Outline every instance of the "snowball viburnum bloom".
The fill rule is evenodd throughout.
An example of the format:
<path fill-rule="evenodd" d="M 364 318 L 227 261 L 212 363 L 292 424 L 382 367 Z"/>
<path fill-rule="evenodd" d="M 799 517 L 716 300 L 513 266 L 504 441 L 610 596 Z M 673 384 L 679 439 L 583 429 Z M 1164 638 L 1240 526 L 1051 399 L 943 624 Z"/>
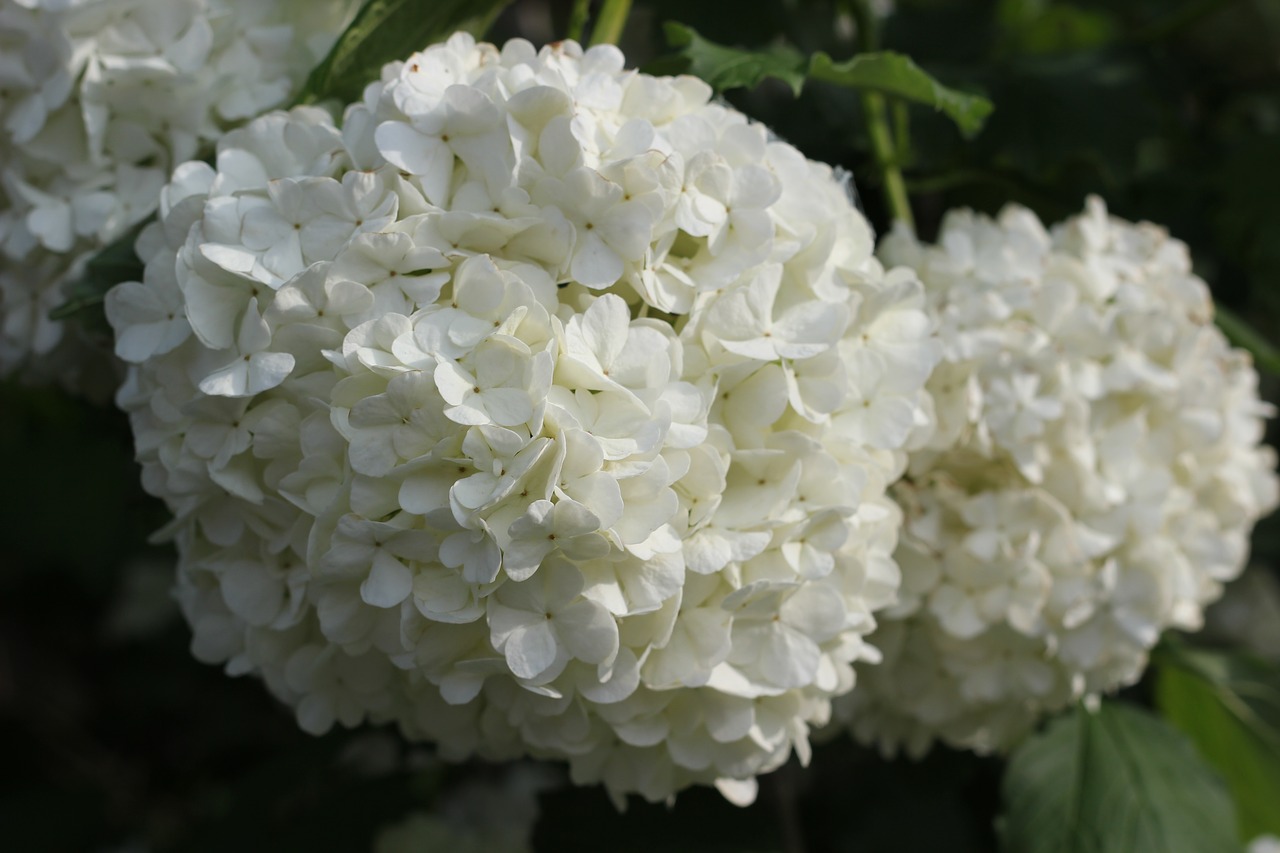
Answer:
<path fill-rule="evenodd" d="M 0 376 L 19 370 L 26 380 L 59 381 L 94 392 L 103 359 L 78 332 L 48 318 L 48 313 L 68 299 L 66 286 L 81 274 L 86 259 L 155 211 L 158 195 L 174 165 L 195 157 L 227 129 L 286 101 L 326 51 L 358 4 L 357 0 L 68 0 L 22 0 L 0 4 L 0 48 L 4 96 L 0 101 L 0 284 Z M 140 347 L 175 346 L 185 319 L 168 325 L 172 306 L 154 287 L 151 298 L 125 291 L 109 309 L 151 315 L 153 322 L 120 345 L 137 357 Z"/>
<path fill-rule="evenodd" d="M 616 47 L 485 45 L 461 34 L 387 68 L 337 127 L 328 113 L 306 108 L 261 117 L 221 139 L 216 166 L 183 165 L 162 196 L 161 220 L 139 238 L 148 275 L 112 292 L 119 354 L 133 364 L 118 402 L 131 413 L 147 487 L 167 501 L 180 554 L 178 593 L 202 658 L 262 677 L 310 729 L 392 720 L 411 738 L 435 741 L 447 757 L 529 755 L 567 760 L 575 780 L 662 801 L 692 783 L 715 784 L 738 802 L 751 798 L 755 777 L 808 750 L 808 728 L 827 721 L 832 697 L 852 688 L 854 662 L 877 656 L 862 640 L 896 592 L 892 556 L 901 515 L 885 492 L 906 464 L 905 442 L 929 421 L 924 381 L 938 358 L 919 283 L 901 271 L 887 274 L 872 254 L 869 229 L 836 176 L 732 110 L 710 103 L 711 89 L 691 77 L 656 78 L 625 70 Z"/>
<path fill-rule="evenodd" d="M 1084 213 L 1047 231 L 1028 210 L 1009 206 L 995 221 L 966 211 L 949 213 L 934 247 L 898 231 L 881 243 L 881 258 L 913 267 L 924 281 L 945 348 L 944 362 L 930 380 L 939 428 L 925 447 L 912 453 L 907 476 L 894 490 L 907 518 L 897 556 L 902 572 L 901 602 L 881 620 L 872 640 L 886 653 L 882 666 L 867 668 L 857 690 L 837 707 L 856 735 L 887 750 L 924 751 L 934 739 L 982 751 L 1008 749 L 1044 715 L 1080 698 L 1136 682 L 1162 630 L 1200 628 L 1204 608 L 1243 569 L 1252 524 L 1277 504 L 1275 453 L 1260 443 L 1269 407 L 1258 400 L 1257 375 L 1247 354 L 1231 348 L 1214 325 L 1208 287 L 1191 273 L 1188 248 L 1151 223 L 1131 224 L 1108 215 L 1100 199 L 1091 198 Z"/>

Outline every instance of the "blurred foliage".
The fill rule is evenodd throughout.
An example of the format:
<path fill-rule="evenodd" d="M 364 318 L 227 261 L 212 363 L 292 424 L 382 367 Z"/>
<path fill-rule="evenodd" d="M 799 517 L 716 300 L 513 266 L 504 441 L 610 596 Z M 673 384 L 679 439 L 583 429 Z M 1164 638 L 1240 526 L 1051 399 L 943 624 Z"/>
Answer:
<path fill-rule="evenodd" d="M 234 679 L 191 659 L 186 629 L 167 595 L 172 554 L 145 541 L 163 522 L 163 510 L 140 490 L 124 416 L 56 394 L 0 385 L 0 463 L 8 478 L 0 527 L 0 751 L 7 769 L 0 781 L 0 821 L 7 850 L 367 850 L 378 827 L 430 802 L 435 791 L 485 767 L 444 768 L 383 730 L 307 737 L 254 679 Z M 1270 0 L 899 0 L 881 23 L 880 48 L 903 55 L 947 89 L 984 95 L 996 106 L 980 133 L 967 140 L 946 113 L 898 99 L 892 108 L 896 163 L 904 170 L 921 236 L 932 237 L 945 210 L 962 205 L 993 213 L 1012 200 L 1029 206 L 1049 222 L 1081 210 L 1086 193 L 1097 192 L 1120 217 L 1157 221 L 1190 245 L 1197 268 L 1238 321 L 1237 341 L 1253 336 L 1274 353 L 1280 311 L 1280 3 Z M 842 739 L 819 747 L 807 771 L 791 765 L 763 780 L 758 805 L 739 811 L 710 790 L 687 791 L 671 808 L 634 802 L 619 815 L 599 790 L 561 789 L 543 796 L 535 846 L 548 850 L 592 849 L 698 851 L 992 851 L 1002 762 L 937 749 L 923 762 L 887 761 Z M 745 6 L 736 0 L 636 0 L 622 43 L 630 61 L 657 70 L 684 67 L 663 33 L 664 23 L 676 21 L 718 46 L 805 62 L 820 50 L 839 65 L 856 56 L 857 34 L 845 4 L 816 0 L 779 0 Z M 788 79 L 745 79 L 724 97 L 812 156 L 850 170 L 870 221 L 881 232 L 888 223 L 857 90 L 833 85 L 806 86 L 798 97 Z M 1156 690 L 1162 707 L 1234 784 L 1212 732 L 1228 724 L 1194 703 L 1224 706 L 1225 683 L 1183 666 Z M 572 0 L 518 0 L 499 16 L 491 35 L 545 41 L 564 34 Z M 1259 525 L 1255 557 L 1280 566 L 1280 520 Z M 317 94 L 358 92 L 361 83 L 331 66 L 313 79 Z M 344 60 L 352 68 L 372 68 L 377 59 L 357 51 Z M 1041 737 L 1062 737 L 1080 718 L 1067 716 Z M 109 257 L 90 272 L 115 276 Z"/>
<path fill-rule="evenodd" d="M 1169 641 L 1158 655 L 1157 704 L 1165 718 L 1191 738 L 1201 753 L 1226 780 L 1236 801 L 1241 838 L 1247 840 L 1263 834 L 1280 835 L 1280 670 L 1245 653 L 1213 651 L 1189 648 L 1184 643 Z"/>

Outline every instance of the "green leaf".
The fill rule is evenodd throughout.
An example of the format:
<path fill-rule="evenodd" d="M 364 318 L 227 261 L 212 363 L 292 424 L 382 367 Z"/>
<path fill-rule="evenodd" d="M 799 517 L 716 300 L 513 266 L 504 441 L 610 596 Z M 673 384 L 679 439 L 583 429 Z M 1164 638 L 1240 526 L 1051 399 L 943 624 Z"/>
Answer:
<path fill-rule="evenodd" d="M 777 44 L 761 50 L 753 51 L 723 46 L 705 39 L 690 27 L 674 22 L 666 22 L 665 31 L 668 44 L 679 49 L 687 64 L 684 70 L 706 81 L 718 92 L 736 88 L 753 88 L 767 78 L 776 78 L 788 84 L 796 96 L 800 95 L 805 79 L 806 59 L 797 49 L 785 44 Z"/>
<path fill-rule="evenodd" d="M 666 22 L 665 30 L 668 43 L 679 49 L 679 57 L 685 61 L 681 70 L 699 77 L 720 91 L 736 88 L 753 88 L 769 77 L 781 80 L 798 96 L 807 80 L 817 80 L 855 89 L 878 92 L 890 96 L 927 105 L 948 115 L 967 137 L 976 134 L 994 108 L 990 101 L 980 96 L 961 92 L 942 85 L 906 56 L 888 51 L 860 54 L 845 62 L 835 63 L 826 53 L 818 52 L 808 59 L 791 45 L 779 43 L 757 51 L 724 46 L 705 39 L 691 27 L 675 22 Z"/>
<path fill-rule="evenodd" d="M 1053 721 L 1045 730 L 1029 739 L 1013 754 L 1003 780 L 1002 850 L 1008 853 L 1194 853 L 1241 850 L 1234 833 L 1232 803 L 1220 780 L 1181 735 L 1147 712 L 1122 704 L 1107 702 L 1094 712 L 1078 707 L 1075 712 Z"/>
<path fill-rule="evenodd" d="M 50 312 L 50 319 L 57 320 L 74 319 L 89 330 L 110 332 L 102 307 L 107 291 L 120 282 L 133 280 L 141 281 L 144 265 L 135 252 L 134 248 L 139 232 L 156 217 L 152 215 L 134 226 L 91 258 L 87 263 L 81 277 L 69 288 L 67 301 Z"/>
<path fill-rule="evenodd" d="M 365 86 L 379 78 L 381 67 L 388 62 L 404 58 L 462 29 L 480 35 L 509 0 L 367 0 L 325 58 L 310 74 L 295 103 L 308 105 L 333 98 L 344 104 L 358 100 Z"/>
<path fill-rule="evenodd" d="M 1171 724 L 1189 736 L 1204 757 L 1224 776 L 1238 807 L 1240 837 L 1246 840 L 1265 833 L 1280 835 L 1280 669 L 1243 654 L 1192 649 L 1171 644 L 1161 658 L 1156 695 L 1158 708 Z"/>
<path fill-rule="evenodd" d="M 978 95 L 968 94 L 943 86 L 908 57 L 891 51 L 858 54 L 845 62 L 835 63 L 827 54 L 820 52 L 813 55 L 808 70 L 808 78 L 848 87 L 880 92 L 886 95 L 923 104 L 943 112 L 954 121 L 964 135 L 973 136 L 981 129 L 987 117 L 994 109 L 992 102 Z"/>
<path fill-rule="evenodd" d="M 1217 304 L 1215 308 L 1215 323 L 1233 345 L 1249 352 L 1259 368 L 1273 375 L 1280 375 L 1280 351 L 1260 333 L 1239 316 Z"/>

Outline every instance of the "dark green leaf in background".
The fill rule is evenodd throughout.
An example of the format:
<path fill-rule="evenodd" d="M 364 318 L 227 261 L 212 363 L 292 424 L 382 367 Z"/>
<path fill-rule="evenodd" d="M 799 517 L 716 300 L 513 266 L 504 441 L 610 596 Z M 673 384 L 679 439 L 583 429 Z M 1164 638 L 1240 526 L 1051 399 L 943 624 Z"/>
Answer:
<path fill-rule="evenodd" d="M 674 47 L 680 48 L 681 55 L 687 60 L 687 72 L 704 80 L 718 91 L 740 88 L 754 88 L 767 78 L 774 78 L 785 82 L 797 97 L 803 88 L 807 61 L 801 53 L 789 45 L 779 44 L 755 51 L 723 46 L 705 39 L 690 27 L 674 22 L 667 22 L 664 27 L 667 40 Z"/>
<path fill-rule="evenodd" d="M 886 95 L 922 104 L 943 112 L 952 119 L 967 137 L 977 133 L 993 109 L 992 102 L 978 95 L 968 94 L 943 86 L 908 57 L 891 51 L 860 54 L 844 62 L 836 63 L 827 54 L 820 52 L 813 55 L 809 70 L 809 78 L 868 91 L 876 91 Z"/>
<path fill-rule="evenodd" d="M 1156 693 L 1159 709 L 1169 722 L 1188 736 L 1202 754 L 1226 779 L 1237 805 L 1241 838 L 1247 840 L 1262 834 L 1280 835 L 1280 668 L 1240 653 L 1210 651 L 1169 644 L 1161 657 Z"/>
<path fill-rule="evenodd" d="M 457 30 L 465 30 L 480 36 L 509 0 L 368 0 L 322 62 L 310 74 L 296 102 L 300 104 L 312 104 L 332 99 L 344 104 L 358 100 L 365 86 L 379 78 L 381 67 L 387 62 L 403 59 L 435 42 L 442 41 Z"/>
<path fill-rule="evenodd" d="M 1240 851 L 1234 828 L 1232 803 L 1223 784 L 1180 734 L 1149 713 L 1122 704 L 1105 701 L 1097 712 L 1081 708 L 1052 722 L 1013 753 L 1003 783 L 1002 849 L 1008 853 L 1199 853 Z"/>
<path fill-rule="evenodd" d="M 127 281 L 140 281 L 145 267 L 133 248 L 138 236 L 144 227 L 155 219 L 154 214 L 134 226 L 91 258 L 86 264 L 83 273 L 70 287 L 67 301 L 50 312 L 50 318 L 56 320 L 74 319 L 91 332 L 110 333 L 102 306 L 107 292 L 115 285 Z"/>
<path fill-rule="evenodd" d="M 664 26 L 667 40 L 687 62 L 684 70 L 706 81 L 718 91 L 740 88 L 752 89 L 768 78 L 780 79 L 798 96 L 807 80 L 817 80 L 863 91 L 869 91 L 925 105 L 941 111 L 954 120 L 966 136 L 978 133 L 994 106 L 987 98 L 957 91 L 941 84 L 906 56 L 889 51 L 864 53 L 838 64 L 820 50 L 807 59 L 799 50 L 783 42 L 760 50 L 749 50 L 724 46 L 705 39 L 693 29 L 680 23 L 669 22 Z"/>

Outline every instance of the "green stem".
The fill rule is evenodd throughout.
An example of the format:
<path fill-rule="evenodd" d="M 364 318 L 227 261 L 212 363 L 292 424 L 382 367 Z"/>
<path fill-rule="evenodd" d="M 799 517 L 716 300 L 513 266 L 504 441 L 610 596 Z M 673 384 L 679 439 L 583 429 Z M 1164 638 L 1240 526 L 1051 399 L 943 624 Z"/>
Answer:
<path fill-rule="evenodd" d="M 581 42 L 589 12 L 591 0 L 574 0 L 567 27 L 566 37 L 570 40 Z"/>
<path fill-rule="evenodd" d="M 903 101 L 899 99 L 893 101 L 891 106 L 893 122 L 893 134 L 895 145 L 896 162 L 904 162 L 909 156 L 911 149 L 910 118 L 908 105 Z"/>
<path fill-rule="evenodd" d="M 610 44 L 617 44 L 624 30 L 631 7 L 631 0 L 604 0 L 592 30 L 591 45 Z"/>
<path fill-rule="evenodd" d="M 881 178 L 886 205 L 892 218 L 903 223 L 914 230 L 914 221 L 904 178 L 898 164 L 900 153 L 895 146 L 889 120 L 888 107 L 884 96 L 877 92 L 864 91 L 861 97 L 871 147 Z M 859 52 L 873 52 L 878 49 L 877 20 L 868 0 L 849 0 L 848 7 L 855 20 Z"/>
<path fill-rule="evenodd" d="M 879 42 L 878 21 L 867 0 L 847 0 L 847 6 L 854 19 L 858 52 L 873 52 L 878 49 Z"/>
<path fill-rule="evenodd" d="M 881 175 L 885 200 L 892 218 L 903 223 L 914 231 L 914 221 L 903 175 L 895 160 L 895 149 L 889 126 L 886 103 L 883 96 L 876 92 L 863 92 L 861 98 L 873 153 Z"/>
<path fill-rule="evenodd" d="M 1219 304 L 1215 309 L 1215 323 L 1233 345 L 1250 352 L 1258 368 L 1274 375 L 1280 375 L 1280 351 L 1250 323 Z"/>

